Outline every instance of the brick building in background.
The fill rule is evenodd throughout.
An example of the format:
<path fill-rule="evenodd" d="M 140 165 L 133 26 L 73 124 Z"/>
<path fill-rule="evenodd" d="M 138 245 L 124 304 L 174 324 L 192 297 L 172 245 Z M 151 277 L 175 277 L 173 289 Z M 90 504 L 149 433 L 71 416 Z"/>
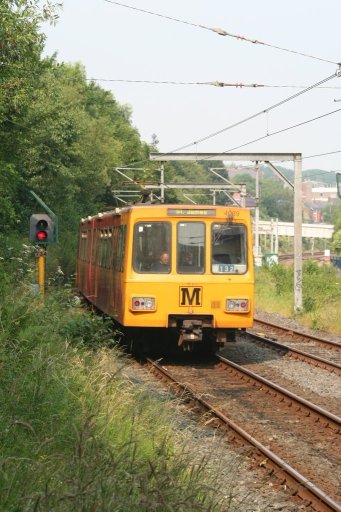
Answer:
<path fill-rule="evenodd" d="M 336 205 L 338 203 L 337 190 L 336 186 L 327 186 L 318 182 L 308 181 L 302 182 L 302 186 L 303 215 L 306 221 L 317 222 L 323 222 L 323 217 L 322 210 L 327 207 Z"/>

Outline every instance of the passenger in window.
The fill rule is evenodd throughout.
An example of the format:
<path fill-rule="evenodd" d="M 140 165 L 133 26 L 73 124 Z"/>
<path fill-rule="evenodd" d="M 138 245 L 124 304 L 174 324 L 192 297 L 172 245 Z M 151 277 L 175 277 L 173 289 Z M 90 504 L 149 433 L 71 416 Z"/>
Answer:
<path fill-rule="evenodd" d="M 152 271 L 166 273 L 170 271 L 170 259 L 169 254 L 167 251 L 163 251 L 160 255 L 160 256 L 159 260 L 152 265 Z"/>
<path fill-rule="evenodd" d="M 191 266 L 194 264 L 193 257 L 192 253 L 186 253 L 184 259 L 184 265 Z"/>
<path fill-rule="evenodd" d="M 180 266 L 180 271 L 185 271 L 187 270 L 194 265 L 193 257 L 192 253 L 188 252 L 181 255 L 180 262 L 179 268 Z"/>

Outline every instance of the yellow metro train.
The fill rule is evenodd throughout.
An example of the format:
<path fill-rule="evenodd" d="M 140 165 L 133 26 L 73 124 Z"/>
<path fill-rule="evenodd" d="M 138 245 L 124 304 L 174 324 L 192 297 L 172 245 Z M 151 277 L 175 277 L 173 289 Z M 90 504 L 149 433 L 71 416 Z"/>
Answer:
<path fill-rule="evenodd" d="M 213 350 L 234 338 L 235 330 L 252 326 L 254 305 L 254 277 L 251 223 L 249 210 L 231 206 L 168 205 L 136 204 L 83 219 L 80 223 L 77 265 L 77 286 L 86 299 L 100 310 L 112 317 L 136 352 L 154 350 L 162 354 L 175 347 L 182 350 Z"/>

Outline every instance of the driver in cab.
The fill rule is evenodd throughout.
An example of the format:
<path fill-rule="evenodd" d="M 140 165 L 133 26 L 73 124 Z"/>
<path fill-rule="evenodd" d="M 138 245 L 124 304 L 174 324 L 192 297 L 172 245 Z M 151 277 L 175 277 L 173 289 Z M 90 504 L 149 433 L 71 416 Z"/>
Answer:
<path fill-rule="evenodd" d="M 170 259 L 169 254 L 167 251 L 163 251 L 160 255 L 160 257 L 158 261 L 154 263 L 152 267 L 152 271 L 164 273 L 168 273 L 170 270 Z"/>

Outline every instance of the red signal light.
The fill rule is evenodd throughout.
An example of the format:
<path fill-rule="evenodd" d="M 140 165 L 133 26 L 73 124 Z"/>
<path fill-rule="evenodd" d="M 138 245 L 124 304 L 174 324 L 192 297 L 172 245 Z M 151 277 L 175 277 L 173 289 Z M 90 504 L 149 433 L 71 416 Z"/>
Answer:
<path fill-rule="evenodd" d="M 38 245 L 42 245 L 46 246 L 50 244 L 55 242 L 55 226 L 54 221 L 49 215 L 45 214 L 33 214 L 30 218 L 30 230 L 29 235 L 31 241 Z"/>
<path fill-rule="evenodd" d="M 38 231 L 36 235 L 38 241 L 45 241 L 47 238 L 47 232 L 45 231 Z"/>

